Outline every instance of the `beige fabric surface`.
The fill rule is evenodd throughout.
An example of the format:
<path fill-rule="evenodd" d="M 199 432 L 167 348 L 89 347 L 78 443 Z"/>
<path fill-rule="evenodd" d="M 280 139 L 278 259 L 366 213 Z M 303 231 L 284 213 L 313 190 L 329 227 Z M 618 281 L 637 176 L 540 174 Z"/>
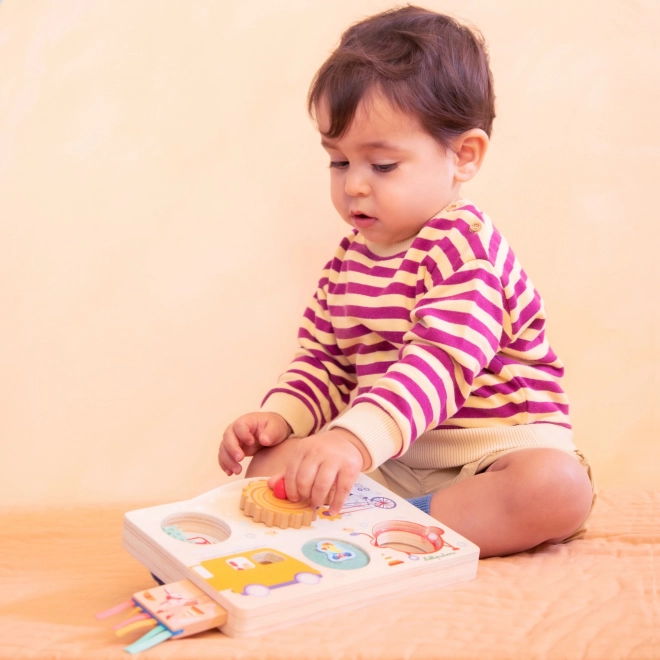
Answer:
<path fill-rule="evenodd" d="M 660 491 L 602 490 L 586 536 L 567 545 L 545 546 L 512 557 L 481 560 L 476 580 L 442 589 L 422 592 L 303 625 L 282 629 L 263 638 L 231 639 L 214 630 L 185 640 L 166 642 L 142 654 L 145 659 L 202 660 L 214 658 L 250 660 L 367 659 L 381 660 L 410 658 L 516 660 L 622 659 L 649 660 L 660 658 L 660 606 L 657 593 L 660 576 Z M 122 512 L 146 504 L 142 502 L 130 507 L 3 512 L 0 536 L 0 660 L 39 658 L 95 660 L 129 658 L 122 648 L 141 635 L 137 632 L 117 639 L 107 621 L 97 621 L 93 616 L 152 584 L 149 573 L 120 547 Z"/>

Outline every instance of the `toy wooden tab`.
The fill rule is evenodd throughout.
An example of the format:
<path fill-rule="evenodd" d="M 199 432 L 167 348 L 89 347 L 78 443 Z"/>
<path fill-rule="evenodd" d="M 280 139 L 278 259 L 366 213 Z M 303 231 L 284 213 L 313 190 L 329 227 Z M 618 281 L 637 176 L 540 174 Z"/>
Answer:
<path fill-rule="evenodd" d="M 163 626 L 159 624 L 151 631 L 132 644 L 124 648 L 124 650 L 131 654 L 136 654 L 149 649 L 171 638 L 173 634 Z"/>
<path fill-rule="evenodd" d="M 227 620 L 227 612 L 208 596 L 191 582 L 186 579 L 176 582 L 151 588 L 134 594 L 133 598 L 141 607 L 173 632 L 176 637 L 183 637 L 224 625 Z"/>
<path fill-rule="evenodd" d="M 147 627 L 152 627 L 158 625 L 157 621 L 148 615 L 148 617 L 141 620 L 135 621 L 129 624 L 124 625 L 115 630 L 118 636 L 122 636 L 126 634 L 135 630 Z"/>
<path fill-rule="evenodd" d="M 130 608 L 134 608 L 134 601 L 129 599 L 115 606 L 95 615 L 97 619 L 102 620 L 113 616 Z"/>
<path fill-rule="evenodd" d="M 317 517 L 316 508 L 311 506 L 308 501 L 304 501 L 295 503 L 288 500 L 279 499 L 268 486 L 266 480 L 249 483 L 243 490 L 240 501 L 240 507 L 246 516 L 252 517 L 257 522 L 261 522 L 270 527 L 275 526 L 285 529 L 292 527 L 298 529 L 303 526 L 309 526 Z"/>

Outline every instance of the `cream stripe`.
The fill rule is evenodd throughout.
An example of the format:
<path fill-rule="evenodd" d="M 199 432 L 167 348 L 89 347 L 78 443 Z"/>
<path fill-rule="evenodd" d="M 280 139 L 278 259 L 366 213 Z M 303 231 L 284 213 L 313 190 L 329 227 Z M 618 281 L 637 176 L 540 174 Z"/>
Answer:
<path fill-rule="evenodd" d="M 275 392 L 266 399 L 260 410 L 263 412 L 273 412 L 278 414 L 284 418 L 291 427 L 293 432 L 291 437 L 306 437 L 311 433 L 314 427 L 314 420 L 312 414 L 304 403 L 295 396 L 280 392 Z"/>

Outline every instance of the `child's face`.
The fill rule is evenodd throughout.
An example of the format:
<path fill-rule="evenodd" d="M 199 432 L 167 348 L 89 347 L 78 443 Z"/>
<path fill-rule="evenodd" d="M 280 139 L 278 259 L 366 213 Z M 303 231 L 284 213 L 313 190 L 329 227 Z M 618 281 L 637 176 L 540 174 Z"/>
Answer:
<path fill-rule="evenodd" d="M 334 140 L 323 138 L 322 143 L 331 158 L 331 196 L 335 208 L 346 222 L 360 231 L 368 241 L 385 244 L 402 241 L 417 234 L 424 224 L 438 212 L 459 197 L 460 184 L 455 178 L 457 163 L 456 154 L 450 149 L 445 150 L 434 138 L 423 130 L 417 120 L 395 109 L 379 95 L 374 95 L 365 102 L 361 103 L 349 128 L 343 136 Z M 328 109 L 321 104 L 317 108 L 316 117 L 321 133 L 330 126 Z"/>

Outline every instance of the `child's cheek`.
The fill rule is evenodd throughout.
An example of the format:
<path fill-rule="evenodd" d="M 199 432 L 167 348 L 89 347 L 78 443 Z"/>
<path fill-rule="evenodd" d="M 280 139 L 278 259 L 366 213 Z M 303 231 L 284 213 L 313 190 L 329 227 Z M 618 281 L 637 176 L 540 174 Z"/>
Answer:
<path fill-rule="evenodd" d="M 348 210 L 346 202 L 345 187 L 342 178 L 334 173 L 331 180 L 331 200 L 335 209 L 346 221 L 348 217 Z"/>

